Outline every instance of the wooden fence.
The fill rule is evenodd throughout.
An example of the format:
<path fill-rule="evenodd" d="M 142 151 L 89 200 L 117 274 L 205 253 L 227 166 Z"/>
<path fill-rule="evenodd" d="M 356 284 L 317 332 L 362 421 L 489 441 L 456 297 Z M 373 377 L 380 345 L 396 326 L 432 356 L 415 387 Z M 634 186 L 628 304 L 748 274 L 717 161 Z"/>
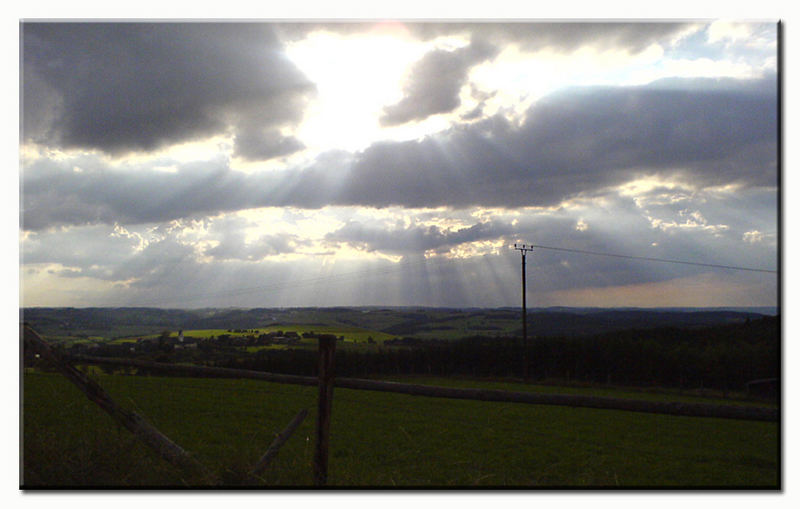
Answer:
<path fill-rule="evenodd" d="M 349 378 L 335 378 L 335 337 L 320 337 L 318 377 L 311 377 L 226 368 L 171 364 L 138 360 L 77 355 L 64 358 L 57 354 L 29 326 L 23 326 L 22 333 L 26 347 L 31 348 L 52 364 L 92 400 L 168 461 L 187 471 L 200 474 L 210 483 L 218 482 L 210 472 L 134 412 L 122 411 L 98 385 L 71 365 L 77 363 L 141 368 L 165 374 L 210 378 L 240 378 L 319 387 L 314 468 L 315 485 L 324 486 L 327 482 L 328 445 L 334 386 L 342 388 L 399 393 L 417 396 L 592 408 L 687 416 L 778 422 L 780 412 L 774 408 L 674 402 L 664 402 L 590 396 L 547 394 L 480 389 L 444 387 Z M 300 411 L 273 443 L 252 470 L 253 474 L 262 471 L 307 415 L 305 409 Z"/>

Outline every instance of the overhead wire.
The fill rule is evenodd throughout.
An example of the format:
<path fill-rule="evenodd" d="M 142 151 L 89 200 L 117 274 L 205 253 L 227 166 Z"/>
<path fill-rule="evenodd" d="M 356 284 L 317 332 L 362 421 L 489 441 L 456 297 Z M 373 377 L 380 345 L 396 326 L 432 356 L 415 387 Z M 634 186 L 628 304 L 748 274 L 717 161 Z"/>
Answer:
<path fill-rule="evenodd" d="M 213 292 L 206 292 L 189 296 L 151 300 L 139 305 L 156 305 L 167 302 L 182 302 L 204 300 L 217 297 L 232 297 L 254 293 L 269 291 L 275 291 L 317 284 L 322 282 L 337 281 L 343 281 L 364 276 L 376 276 L 400 272 L 408 268 L 432 262 L 427 258 L 403 261 L 394 266 L 378 270 L 370 269 L 362 269 L 335 274 L 301 279 L 286 283 L 277 283 Z M 532 248 L 587 255 L 611 257 L 615 258 L 687 265 L 730 270 L 778 274 L 776 270 L 712 263 L 700 262 L 602 252 L 537 244 L 524 244 L 524 246 Z M 447 259 L 439 259 L 432 263 L 442 263 L 451 260 Z"/>
<path fill-rule="evenodd" d="M 680 264 L 733 270 L 758 272 L 767 273 L 777 273 L 777 270 L 755 268 L 708 263 L 650 257 L 628 255 L 599 252 L 577 249 L 566 248 L 533 244 L 525 244 L 525 246 L 535 248 L 565 252 L 620 258 L 668 263 Z"/>

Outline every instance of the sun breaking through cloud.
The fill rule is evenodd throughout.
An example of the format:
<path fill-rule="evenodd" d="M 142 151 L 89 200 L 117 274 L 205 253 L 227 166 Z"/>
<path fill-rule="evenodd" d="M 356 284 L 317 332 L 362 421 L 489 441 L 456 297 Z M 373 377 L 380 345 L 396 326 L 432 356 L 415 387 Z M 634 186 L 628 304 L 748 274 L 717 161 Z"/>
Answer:
<path fill-rule="evenodd" d="M 511 248 L 514 242 L 777 270 L 777 27 L 775 23 L 719 22 L 704 23 L 397 23 L 132 23 L 26 22 L 22 24 L 22 89 L 20 250 L 21 305 L 28 306 L 152 305 L 168 307 L 350 305 L 517 306 L 519 260 Z M 776 276 L 540 251 L 530 254 L 529 304 L 541 305 L 622 306 L 776 305 Z"/>

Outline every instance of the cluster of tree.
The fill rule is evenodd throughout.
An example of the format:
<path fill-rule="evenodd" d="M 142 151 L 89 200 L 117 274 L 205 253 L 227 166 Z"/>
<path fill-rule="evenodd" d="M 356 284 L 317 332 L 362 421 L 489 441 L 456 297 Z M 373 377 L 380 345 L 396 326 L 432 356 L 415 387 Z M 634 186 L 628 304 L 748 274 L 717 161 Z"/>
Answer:
<path fill-rule="evenodd" d="M 688 389 L 711 388 L 726 391 L 742 391 L 751 380 L 779 377 L 780 368 L 780 317 L 764 317 L 742 323 L 701 328 L 684 328 L 668 327 L 611 332 L 588 336 L 530 337 L 527 354 L 533 380 L 555 379 L 636 386 L 656 386 Z M 421 374 L 443 376 L 507 377 L 522 378 L 524 371 L 523 361 L 525 357 L 521 338 L 475 337 L 454 341 L 437 341 L 406 338 L 368 349 L 338 348 L 336 354 L 336 376 L 357 377 L 380 375 Z M 162 340 L 128 344 L 73 345 L 66 353 L 116 357 L 128 357 L 167 362 L 181 362 L 309 376 L 315 376 L 318 362 L 316 348 L 267 349 L 249 353 L 225 341 L 199 341 L 195 348 L 175 349 L 173 345 Z M 29 366 L 40 364 L 25 351 L 25 364 Z"/>
<path fill-rule="evenodd" d="M 655 386 L 685 388 L 712 388 L 724 391 L 744 389 L 747 382 L 756 379 L 778 377 L 780 362 L 780 323 L 778 317 L 766 317 L 746 323 L 698 329 L 666 328 L 609 333 L 585 337 L 537 337 L 529 340 L 528 353 L 531 375 L 535 380 L 556 379 L 638 386 Z M 491 338 L 476 336 L 452 342 L 437 342 L 411 341 L 408 347 L 387 347 L 374 350 L 339 349 L 336 353 L 336 376 L 394 375 L 399 374 L 461 375 L 481 377 L 520 377 L 524 374 L 522 341 L 518 338 Z M 251 356 L 227 359 L 224 364 L 228 367 L 307 375 L 314 375 L 316 367 L 316 352 L 309 350 L 273 350 L 259 352 Z"/>

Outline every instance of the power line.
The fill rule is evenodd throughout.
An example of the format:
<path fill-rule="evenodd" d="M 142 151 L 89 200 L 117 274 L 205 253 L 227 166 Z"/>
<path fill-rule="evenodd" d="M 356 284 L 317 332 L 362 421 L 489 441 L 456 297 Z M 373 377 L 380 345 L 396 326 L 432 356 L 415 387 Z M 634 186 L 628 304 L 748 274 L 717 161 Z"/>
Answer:
<path fill-rule="evenodd" d="M 648 257 L 607 253 L 583 250 L 540 245 L 529 244 L 525 245 L 530 248 L 535 248 L 583 254 L 629 259 L 633 259 L 658 262 L 690 265 L 735 270 L 768 273 L 777 273 L 777 270 L 772 270 L 735 266 L 707 263 L 696 262 Z"/>
<path fill-rule="evenodd" d="M 395 266 L 379 270 L 365 269 L 303 279 L 290 282 L 261 285 L 224 291 L 208 292 L 199 295 L 151 300 L 136 305 L 156 305 L 169 302 L 201 301 L 216 297 L 231 297 L 266 291 L 272 291 L 311 285 L 326 282 L 339 280 L 343 281 L 364 276 L 377 276 L 399 272 L 418 265 L 431 263 L 430 259 L 422 260 L 409 260 L 399 263 Z M 768 273 L 778 273 L 774 270 L 679 260 L 609 253 L 535 244 L 521 244 L 527 252 L 534 248 L 580 254 L 657 262 L 689 265 L 734 270 Z M 434 261 L 441 263 L 449 260 L 442 260 Z"/>

